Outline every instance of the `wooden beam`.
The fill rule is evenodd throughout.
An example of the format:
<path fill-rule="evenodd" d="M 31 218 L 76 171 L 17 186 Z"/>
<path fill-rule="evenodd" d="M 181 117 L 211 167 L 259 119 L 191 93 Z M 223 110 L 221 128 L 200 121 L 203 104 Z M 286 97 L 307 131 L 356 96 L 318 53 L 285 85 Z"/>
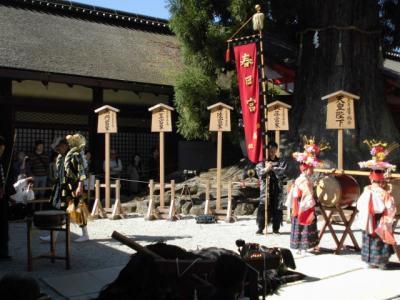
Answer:
<path fill-rule="evenodd" d="M 112 89 L 131 90 L 137 92 L 142 92 L 155 93 L 167 95 L 173 94 L 173 86 L 165 85 L 159 85 L 135 82 L 106 79 L 74 75 L 70 75 L 46 72 L 25 70 L 0 67 L 0 78 L 8 78 L 24 80 L 32 80 L 63 83 L 75 85 L 74 84 L 92 87 L 100 87 L 106 89 Z"/>

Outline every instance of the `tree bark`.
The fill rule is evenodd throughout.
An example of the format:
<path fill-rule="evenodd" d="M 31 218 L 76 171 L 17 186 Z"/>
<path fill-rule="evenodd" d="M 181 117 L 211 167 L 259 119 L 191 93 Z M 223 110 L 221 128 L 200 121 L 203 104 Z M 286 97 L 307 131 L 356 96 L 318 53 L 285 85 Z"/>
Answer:
<path fill-rule="evenodd" d="M 357 161 L 370 159 L 369 149 L 362 142 L 366 139 L 383 139 L 390 142 L 399 140 L 399 134 L 386 103 L 383 78 L 380 66 L 379 47 L 381 43 L 379 16 L 379 8 L 376 0 L 303 0 L 299 22 L 302 26 L 302 33 L 299 38 L 303 45 L 296 76 L 293 108 L 291 112 L 289 139 L 290 143 L 287 152 L 299 150 L 302 145 L 300 141 L 301 135 L 315 136 L 318 141 L 323 138 L 330 143 L 331 149 L 326 151 L 321 157 L 326 163 L 328 167 L 337 167 L 337 130 L 326 130 L 326 102 L 320 98 L 338 90 L 343 90 L 360 96 L 360 100 L 355 100 L 355 111 L 356 129 L 344 131 L 344 168 L 358 168 Z M 319 48 L 313 44 L 314 35 L 318 28 Z M 338 66 L 337 62 L 340 50 L 342 58 L 342 64 Z M 340 40 L 343 45 L 339 48 Z M 335 26 L 341 28 L 330 28 Z"/>

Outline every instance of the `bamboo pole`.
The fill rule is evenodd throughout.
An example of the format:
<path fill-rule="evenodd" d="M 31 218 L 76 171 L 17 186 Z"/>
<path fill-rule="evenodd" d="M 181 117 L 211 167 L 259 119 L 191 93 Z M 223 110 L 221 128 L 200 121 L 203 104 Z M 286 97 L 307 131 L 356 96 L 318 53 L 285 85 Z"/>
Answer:
<path fill-rule="evenodd" d="M 260 30 L 259 32 L 260 42 L 259 40 L 260 48 L 261 65 L 262 83 L 263 96 L 264 114 L 264 128 L 265 136 L 264 134 L 265 140 L 265 161 L 267 164 L 268 156 L 268 138 L 267 131 L 268 133 L 267 112 L 267 88 L 266 81 L 267 83 L 264 67 L 265 63 L 264 62 L 263 43 L 262 30 Z M 265 190 L 265 234 L 268 235 L 267 231 L 268 225 L 268 214 L 269 192 L 269 177 L 267 176 L 266 175 Z"/>
<path fill-rule="evenodd" d="M 330 174 L 343 174 L 350 175 L 365 176 L 369 176 L 370 174 L 370 172 L 369 171 L 365 171 L 347 170 L 327 169 L 323 169 L 317 168 L 313 171 L 316 172 Z M 389 178 L 400 178 L 400 174 L 398 173 L 394 173 L 390 174 Z"/>
<path fill-rule="evenodd" d="M 164 132 L 160 132 L 159 148 L 160 156 L 160 208 L 164 208 L 165 202 L 165 195 L 164 190 L 165 188 L 164 183 L 165 185 L 165 180 L 164 165 L 165 167 L 164 160 Z"/>
<path fill-rule="evenodd" d="M 216 201 L 216 208 L 217 210 L 221 209 L 221 178 L 222 158 L 222 131 L 218 131 L 217 136 L 217 182 Z"/>
<path fill-rule="evenodd" d="M 110 208 L 110 133 L 106 131 L 105 136 L 105 186 L 106 184 L 105 191 L 105 206 L 106 208 Z"/>

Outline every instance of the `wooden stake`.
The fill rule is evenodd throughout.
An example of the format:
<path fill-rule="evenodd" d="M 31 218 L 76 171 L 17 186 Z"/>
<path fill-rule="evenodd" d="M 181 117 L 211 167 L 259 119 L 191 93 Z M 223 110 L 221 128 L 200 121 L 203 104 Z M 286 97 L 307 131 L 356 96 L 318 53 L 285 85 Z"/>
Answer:
<path fill-rule="evenodd" d="M 145 219 L 147 220 L 151 220 L 153 211 L 154 199 L 154 181 L 152 178 L 149 183 L 149 199 L 148 210 Z"/>
<path fill-rule="evenodd" d="M 275 141 L 278 145 L 278 147 L 276 155 L 277 156 L 279 157 L 280 151 L 280 130 L 275 130 Z"/>
<path fill-rule="evenodd" d="M 172 221 L 175 220 L 175 180 L 171 180 L 171 192 L 170 207 L 168 219 Z"/>
<path fill-rule="evenodd" d="M 160 132 L 159 148 L 160 156 L 160 208 L 164 208 L 165 202 L 165 195 L 164 191 L 165 187 L 164 185 L 165 183 L 164 164 L 164 132 Z"/>
<path fill-rule="evenodd" d="M 121 218 L 125 218 L 125 215 L 123 214 L 120 197 L 120 186 L 121 188 L 120 180 L 118 179 L 115 184 L 115 201 L 111 217 L 111 219 Z"/>
<path fill-rule="evenodd" d="M 209 210 L 210 196 L 210 181 L 211 180 L 207 179 L 206 186 L 206 193 L 205 198 L 206 196 L 205 203 L 205 207 L 204 214 L 209 214 Z"/>
<path fill-rule="evenodd" d="M 100 184 L 100 180 L 96 180 L 95 185 L 95 201 L 93 206 L 91 215 L 94 217 L 101 216 L 99 217 L 104 218 L 106 217 L 106 213 L 103 208 L 101 201 L 101 196 L 100 189 L 101 185 Z"/>
<path fill-rule="evenodd" d="M 228 183 L 228 203 L 226 219 L 225 221 L 229 223 L 232 222 L 232 183 L 230 180 Z"/>
<path fill-rule="evenodd" d="M 217 136 L 217 182 L 216 201 L 216 208 L 217 210 L 221 209 L 221 178 L 222 158 L 222 131 L 218 131 Z"/>
<path fill-rule="evenodd" d="M 106 183 L 105 192 L 105 206 L 106 208 L 110 208 L 110 133 L 106 132 L 108 133 L 105 133 L 105 185 Z"/>
<path fill-rule="evenodd" d="M 343 170 L 343 129 L 338 129 L 338 168 L 339 170 Z"/>

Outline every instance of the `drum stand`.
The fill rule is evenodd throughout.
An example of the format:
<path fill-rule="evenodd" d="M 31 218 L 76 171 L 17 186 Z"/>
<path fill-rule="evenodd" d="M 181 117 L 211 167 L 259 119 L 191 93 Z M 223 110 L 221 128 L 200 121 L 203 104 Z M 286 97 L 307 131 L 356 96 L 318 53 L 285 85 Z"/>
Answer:
<path fill-rule="evenodd" d="M 396 227 L 398 223 L 400 220 L 400 214 L 398 215 L 396 215 L 394 219 L 393 228 L 393 232 L 394 236 L 396 234 L 400 234 L 400 232 L 396 232 Z M 393 244 L 393 249 L 396 254 L 399 261 L 400 261 L 400 246 L 396 244 L 394 246 Z"/>
<path fill-rule="evenodd" d="M 319 237 L 319 241 L 320 241 L 325 232 L 327 227 L 328 227 L 337 246 L 336 250 L 333 252 L 338 255 L 344 245 L 344 242 L 348 234 L 352 240 L 354 251 L 360 251 L 360 248 L 354 235 L 352 231 L 351 232 L 351 227 L 357 213 L 356 207 L 350 206 L 342 209 L 339 205 L 332 207 L 328 207 L 323 205 L 319 202 L 317 202 L 317 206 L 318 206 L 320 210 L 325 222 L 320 232 Z M 345 228 L 340 240 L 338 238 L 334 229 L 332 225 L 344 226 Z M 336 221 L 332 220 L 333 215 L 336 211 L 339 215 L 341 221 Z M 351 212 L 349 220 L 346 217 L 344 211 Z"/>

